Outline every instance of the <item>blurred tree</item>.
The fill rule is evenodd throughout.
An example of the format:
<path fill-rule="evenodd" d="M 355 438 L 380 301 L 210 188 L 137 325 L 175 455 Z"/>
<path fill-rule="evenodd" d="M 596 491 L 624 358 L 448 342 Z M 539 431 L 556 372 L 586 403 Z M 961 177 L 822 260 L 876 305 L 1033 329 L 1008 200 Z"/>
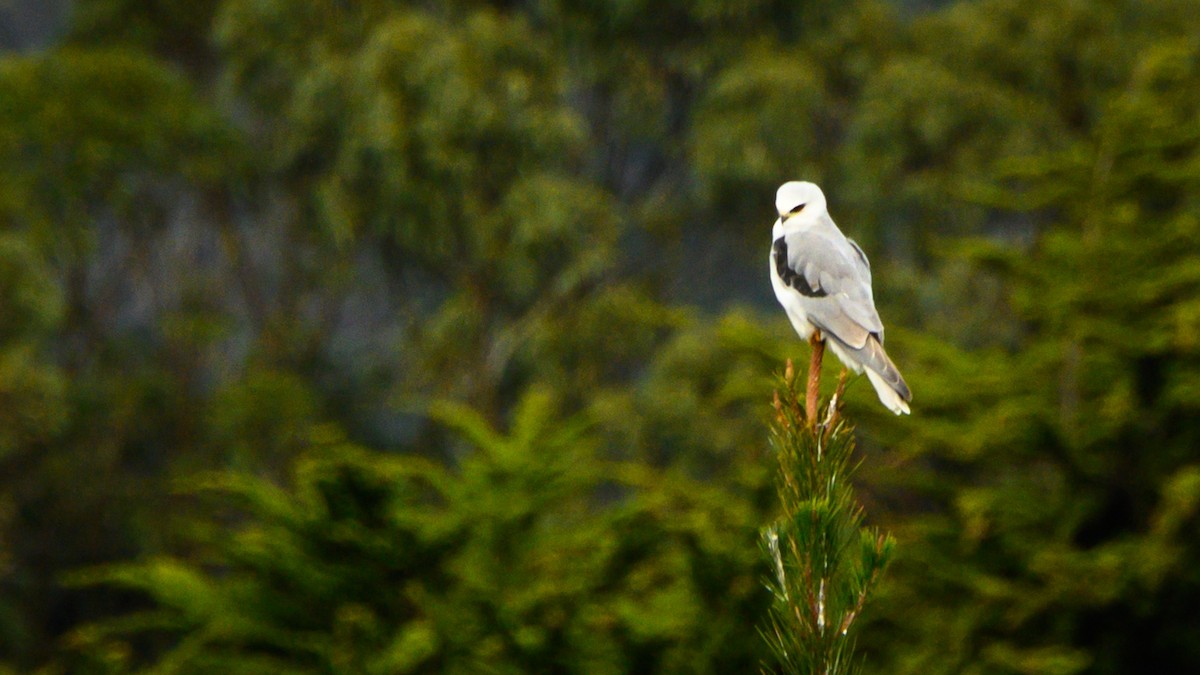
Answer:
<path fill-rule="evenodd" d="M 216 64 L 209 35 L 215 12 L 221 4 L 220 0 L 199 0 L 191 2 L 173 2 L 169 0 L 75 0 L 72 4 L 72 16 L 67 41 L 79 46 L 103 47 L 118 44 L 147 53 L 153 53 L 164 59 L 186 68 L 196 75 L 208 78 Z"/>
<path fill-rule="evenodd" d="M 1040 147 L 1017 143 L 978 165 L 974 175 L 946 173 L 963 196 L 987 211 L 995 223 L 1024 218 L 1040 225 L 1016 244 L 997 237 L 960 240 L 949 255 L 968 262 L 976 277 L 998 279 L 1003 290 L 991 323 L 1001 319 L 1012 327 L 963 340 L 990 347 L 958 352 L 922 339 L 924 357 L 915 370 L 931 378 L 913 387 L 924 392 L 931 423 L 907 427 L 897 442 L 906 454 L 888 473 L 923 506 L 896 534 L 924 544 L 894 570 L 889 626 L 917 648 L 897 653 L 887 672 L 1128 672 L 1132 670 L 1190 670 L 1200 666 L 1200 654 L 1186 637 L 1198 628 L 1192 615 L 1179 609 L 1194 602 L 1197 517 L 1195 395 L 1195 305 L 1200 279 L 1194 252 L 1200 241 L 1200 203 L 1196 199 L 1200 130 L 1195 121 L 1200 89 L 1195 19 L 1166 28 L 1173 2 L 1152 7 L 1116 4 L 1097 10 L 1073 3 L 1013 3 L 993 3 L 950 13 L 948 28 L 975 16 L 1005 28 L 1006 57 L 992 51 L 971 66 L 970 88 L 1020 75 L 1036 110 L 1054 110 L 1059 133 Z M 1007 58 L 1051 48 L 1074 30 L 1094 37 L 1068 60 L 1037 57 L 1014 66 Z M 944 62 L 963 65 L 963 51 L 949 39 L 978 33 L 946 31 Z"/>
<path fill-rule="evenodd" d="M 11 233 L 0 233 L 0 305 L 5 309 L 0 316 L 0 466 L 10 470 L 27 461 L 26 452 L 42 451 L 52 446 L 66 421 L 66 378 L 49 357 L 49 336 L 62 311 L 62 299 L 44 263 L 27 241 Z M 4 480 L 5 488 L 0 494 L 0 647 L 6 654 L 19 654 L 22 646 L 37 642 L 40 637 L 26 615 L 28 607 L 22 592 L 29 581 L 26 568 L 29 563 L 21 551 L 25 534 L 21 528 L 20 498 L 13 493 L 11 481 Z"/>
<path fill-rule="evenodd" d="M 141 478 L 165 447 L 185 455 L 188 448 L 188 380 L 197 371 L 166 357 L 166 349 L 147 349 L 147 335 L 162 336 L 158 319 L 195 280 L 184 274 L 160 275 L 153 244 L 170 238 L 170 204 L 206 189 L 229 169 L 224 159 L 231 137 L 219 118 L 195 97 L 187 81 L 134 51 L 74 50 L 0 61 L 0 285 L 3 302 L 0 318 L 0 458 L 2 464 L 3 594 L 17 625 L 4 621 L 3 652 L 22 663 L 49 653 L 51 635 L 77 620 L 120 603 L 102 593 L 68 599 L 57 587 L 55 575 L 70 568 L 135 553 L 148 543 L 139 520 L 155 508 L 142 500 L 159 501 Z"/>
<path fill-rule="evenodd" d="M 499 433 L 477 412 L 458 404 L 438 403 L 431 410 L 470 450 L 456 467 L 448 468 L 414 457 L 381 456 L 347 444 L 332 426 L 316 425 L 285 489 L 240 472 L 189 480 L 188 489 L 214 493 L 218 512 L 231 514 L 195 525 L 196 564 L 165 557 L 78 574 L 76 582 L 108 582 L 143 590 L 158 601 L 155 609 L 82 628 L 69 639 L 78 648 L 76 666 L 128 668 L 139 662 L 126 640 L 145 634 L 179 635 L 156 660 L 157 668 L 191 670 L 321 672 L 600 672 L 663 671 L 728 672 L 755 663 L 760 644 L 753 626 L 738 619 L 756 613 L 766 596 L 755 578 L 754 509 L 718 489 L 638 464 L 602 460 L 592 427 L 584 418 L 560 419 L 549 394 L 536 391 L 526 395 L 514 411 L 509 433 Z"/>
<path fill-rule="evenodd" d="M 871 253 L 890 345 L 918 394 L 913 420 L 887 419 L 860 384 L 847 392 L 866 454 L 861 494 L 903 545 L 861 644 L 884 672 L 1119 672 L 1137 663 L 1184 671 L 1198 660 L 1187 639 L 1196 591 L 1196 343 L 1197 17 L 1192 0 L 732 3 L 210 1 L 189 3 L 78 0 L 64 45 L 34 56 L 0 58 L 0 657 L 17 670 L 211 662 L 335 669 L 406 663 L 469 667 L 491 656 L 506 667 L 676 669 L 690 651 L 704 668 L 755 669 L 760 601 L 753 532 L 771 508 L 763 429 L 770 370 L 800 348 L 781 314 L 725 303 L 769 304 L 763 272 L 771 190 L 799 173 L 824 182 L 837 218 Z M 526 459 L 500 467 L 487 449 L 503 428 L 577 429 L 559 463 L 546 439 L 512 441 Z M 59 585 L 63 570 L 121 561 L 108 571 L 158 594 Z M 224 477 L 200 492 L 245 499 L 234 515 L 174 487 L 215 471 Z M 218 605 L 246 592 L 257 602 L 252 627 Z M 417 612 L 404 581 L 447 588 Z M 112 618 L 149 607 L 152 631 Z M 516 571 L 508 580 L 476 563 L 489 555 Z M 433 399 L 453 401 L 435 425 L 422 413 Z M 623 559 L 591 541 L 646 548 Z M 347 546 L 369 574 L 339 561 Z M 287 549 L 254 549 L 254 535 Z M 433 568 L 404 557 L 411 545 Z"/>

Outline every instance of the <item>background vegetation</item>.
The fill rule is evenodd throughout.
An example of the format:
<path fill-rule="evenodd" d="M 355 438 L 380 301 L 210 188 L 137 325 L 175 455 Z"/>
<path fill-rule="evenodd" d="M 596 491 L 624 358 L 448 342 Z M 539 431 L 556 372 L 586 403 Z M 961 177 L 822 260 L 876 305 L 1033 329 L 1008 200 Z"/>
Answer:
<path fill-rule="evenodd" d="M 836 219 L 870 253 L 890 350 L 915 392 L 912 418 L 892 419 L 859 381 L 846 406 L 867 459 L 857 478 L 872 522 L 897 536 L 896 557 L 864 619 L 859 645 L 873 673 L 1191 672 L 1200 668 L 1200 66 L 1200 16 L 1191 0 L 983 0 L 976 2 L 591 1 L 75 0 L 61 36 L 47 49 L 0 55 L 0 667 L 19 672 L 754 672 L 770 654 L 759 632 L 769 604 L 758 530 L 775 516 L 767 428 L 773 379 L 786 356 L 806 353 L 767 290 L 766 260 L 775 186 L 797 176 L 823 184 Z"/>

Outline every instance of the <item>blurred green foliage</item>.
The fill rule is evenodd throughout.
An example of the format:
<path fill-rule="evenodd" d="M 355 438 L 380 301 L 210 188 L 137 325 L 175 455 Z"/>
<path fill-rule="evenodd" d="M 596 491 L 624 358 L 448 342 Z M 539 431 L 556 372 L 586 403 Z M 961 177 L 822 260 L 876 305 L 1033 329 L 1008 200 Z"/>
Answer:
<path fill-rule="evenodd" d="M 774 187 L 790 177 L 819 180 L 836 219 L 871 255 L 891 352 L 916 393 L 913 417 L 893 420 L 859 381 L 846 404 L 866 457 L 857 479 L 871 519 L 898 538 L 897 554 L 858 638 L 868 671 L 899 673 L 1187 672 L 1199 668 L 1200 501 L 1200 16 L 1191 0 L 964 0 L 921 11 L 890 2 L 403 2 L 78 0 L 61 43 L 40 53 L 0 56 L 0 668 L 27 671 L 737 672 L 758 670 L 770 653 L 758 632 L 769 603 L 757 529 L 774 518 L 767 425 L 773 371 L 804 350 L 767 293 L 765 262 Z"/>
<path fill-rule="evenodd" d="M 156 669 L 217 672 L 452 672 L 566 670 L 603 673 L 648 669 L 686 670 L 699 661 L 714 673 L 749 662 L 758 650 L 752 631 L 740 621 L 760 605 L 749 504 L 728 501 L 722 491 L 637 463 L 604 460 L 592 424 L 582 417 L 563 418 L 548 391 L 532 390 L 518 402 L 507 434 L 494 429 L 479 413 L 461 404 L 441 402 L 431 406 L 431 415 L 461 438 L 467 456 L 453 468 L 416 456 L 381 455 L 350 443 L 326 426 L 312 428 L 308 449 L 295 458 L 286 487 L 242 473 L 191 477 L 180 488 L 212 498 L 188 538 L 196 545 L 192 564 L 166 557 L 93 569 L 71 577 L 74 584 L 116 583 L 144 590 L 156 600 L 153 609 L 75 630 L 69 639 L 88 667 L 129 668 L 133 649 L 113 650 L 111 641 L 131 632 L 167 631 L 187 636 L 158 657 Z"/>

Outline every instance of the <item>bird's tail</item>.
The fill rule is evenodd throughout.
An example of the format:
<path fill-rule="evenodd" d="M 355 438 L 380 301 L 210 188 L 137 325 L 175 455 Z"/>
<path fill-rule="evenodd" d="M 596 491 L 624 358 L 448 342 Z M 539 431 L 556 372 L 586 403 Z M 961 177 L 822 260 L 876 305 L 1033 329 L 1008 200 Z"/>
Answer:
<path fill-rule="evenodd" d="M 881 343 L 872 334 L 867 340 L 862 351 L 864 368 L 881 402 L 897 415 L 911 413 L 908 403 L 912 398 L 911 392 L 899 371 L 887 355 Z"/>
<path fill-rule="evenodd" d="M 911 395 L 906 388 L 901 392 L 888 383 L 883 376 L 868 368 L 864 370 L 868 378 L 874 387 L 881 402 L 895 414 L 910 414 L 910 408 L 907 401 L 911 400 Z"/>
<path fill-rule="evenodd" d="M 831 334 L 825 333 L 826 337 L 834 341 L 840 349 L 862 366 L 882 403 L 897 415 L 910 413 L 908 402 L 912 400 L 911 392 L 899 371 L 888 356 L 879 340 L 873 335 L 868 336 L 863 348 L 854 349 Z"/>

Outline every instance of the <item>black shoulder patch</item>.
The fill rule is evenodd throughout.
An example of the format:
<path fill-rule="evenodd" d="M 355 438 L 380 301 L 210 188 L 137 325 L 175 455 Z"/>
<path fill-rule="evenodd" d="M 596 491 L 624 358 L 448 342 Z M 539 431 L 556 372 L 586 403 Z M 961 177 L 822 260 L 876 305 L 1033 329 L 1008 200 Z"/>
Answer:
<path fill-rule="evenodd" d="M 824 297 L 829 294 L 821 288 L 814 289 L 808 282 L 804 275 L 796 272 L 788 264 L 788 248 L 784 237 L 780 237 L 773 243 L 773 258 L 777 273 L 784 284 L 796 290 L 806 297 Z"/>

